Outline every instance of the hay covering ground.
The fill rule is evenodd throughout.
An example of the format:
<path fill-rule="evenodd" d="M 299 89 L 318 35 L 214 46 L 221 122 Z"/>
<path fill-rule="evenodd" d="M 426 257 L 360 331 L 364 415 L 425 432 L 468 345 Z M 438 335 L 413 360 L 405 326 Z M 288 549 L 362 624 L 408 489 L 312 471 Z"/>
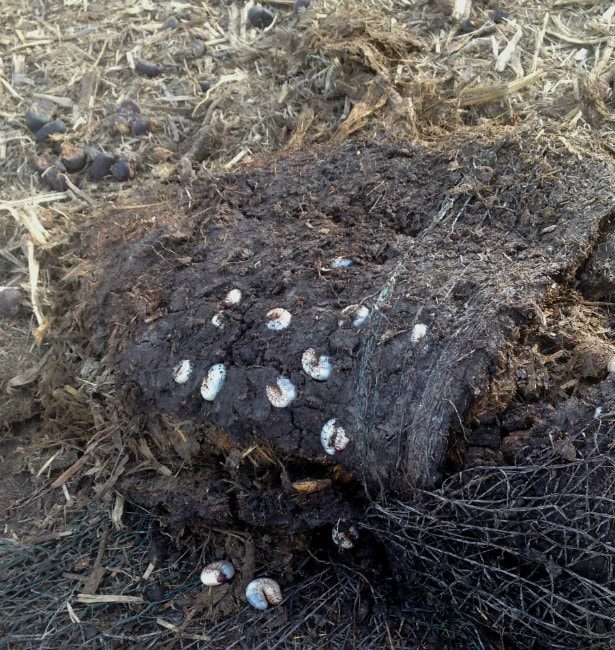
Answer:
<path fill-rule="evenodd" d="M 254 542 L 222 530 L 168 537 L 157 530 L 154 513 L 139 512 L 113 491 L 119 477 L 153 469 L 163 475 L 175 471 L 158 462 L 155 445 L 130 435 L 131 426 L 115 408 L 112 369 L 89 353 L 77 319 L 58 318 L 74 286 L 74 254 L 68 243 L 84 221 L 96 220 L 100 205 L 127 206 L 134 186 L 164 199 L 160 184 L 231 168 L 266 152 L 342 140 L 355 133 L 419 138 L 427 142 L 457 129 L 492 129 L 524 121 L 547 125 L 571 155 L 611 155 L 614 150 L 612 89 L 614 8 L 607 2 L 506 3 L 507 19 L 497 23 L 490 19 L 496 3 L 475 2 L 469 27 L 448 20 L 445 2 L 371 0 L 363 3 L 317 1 L 294 16 L 291 2 L 276 1 L 276 22 L 263 33 L 246 25 L 247 4 L 68 0 L 30 5 L 6 0 L 0 9 L 4 31 L 0 38 L 0 238 L 0 284 L 21 287 L 27 303 L 19 318 L 0 322 L 0 361 L 4 530 L 0 563 L 3 637 L 15 647 L 123 647 L 432 647 L 438 644 L 490 647 L 512 638 L 518 646 L 582 647 L 607 640 L 615 599 L 611 588 L 570 568 L 565 589 L 556 591 L 553 565 L 571 548 L 603 558 L 602 575 L 612 576 L 612 545 L 601 528 L 614 498 L 610 481 L 588 483 L 587 476 L 611 472 L 611 450 L 590 445 L 583 458 L 568 462 L 546 452 L 515 468 L 477 469 L 448 481 L 438 492 L 422 494 L 415 504 L 382 504 L 366 514 L 365 530 L 415 559 L 415 582 L 372 573 L 352 559 L 317 558 L 320 568 L 298 573 L 283 608 L 258 616 L 240 601 L 202 593 L 197 568 L 220 549 L 246 556 Z M 124 186 L 108 179 L 61 192 L 49 191 L 29 165 L 37 148 L 24 125 L 24 112 L 33 99 L 50 98 L 69 127 L 65 140 L 78 146 L 93 145 L 133 161 L 137 178 Z M 139 102 L 143 113 L 157 118 L 159 129 L 148 137 L 114 136 L 106 126 L 118 103 L 127 96 Z M 538 539 L 552 542 L 551 552 L 532 558 L 512 540 L 530 521 Z M 555 505 L 525 493 L 529 482 L 566 483 Z M 141 57 L 162 65 L 163 75 L 150 80 L 131 68 Z M 583 501 L 572 530 L 565 530 L 556 513 Z M 506 501 L 493 487 L 506 488 Z"/>

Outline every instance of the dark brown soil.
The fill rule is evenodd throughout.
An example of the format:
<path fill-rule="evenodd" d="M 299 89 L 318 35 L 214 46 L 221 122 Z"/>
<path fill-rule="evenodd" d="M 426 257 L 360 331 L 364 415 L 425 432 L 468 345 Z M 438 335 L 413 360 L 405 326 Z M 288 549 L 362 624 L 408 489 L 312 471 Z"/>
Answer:
<path fill-rule="evenodd" d="M 174 200 L 173 215 L 128 212 L 112 220 L 126 241 L 106 240 L 112 234 L 97 232 L 97 248 L 109 260 L 89 288 L 87 326 L 95 343 L 103 345 L 112 325 L 121 379 L 136 409 L 147 414 L 173 414 L 198 438 L 201 425 L 214 424 L 240 445 L 265 444 L 280 453 L 324 464 L 338 462 L 368 485 L 386 488 L 435 484 L 453 425 L 466 420 L 473 405 L 484 397 L 521 332 L 539 319 L 540 305 L 570 281 L 593 248 L 613 206 L 609 166 L 600 160 L 577 160 L 548 140 L 512 131 L 492 141 L 459 139 L 438 147 L 348 142 L 338 149 L 283 156 L 216 181 L 205 180 Z M 308 347 L 333 358 L 335 372 L 327 382 L 315 382 L 302 371 L 301 355 Z M 343 425 L 352 442 L 332 459 L 323 452 L 319 431 L 331 417 Z M 287 408 L 272 408 L 264 390 L 283 374 L 297 386 L 297 399 Z M 215 362 L 227 367 L 225 386 L 214 402 L 204 402 L 199 391 L 201 379 Z M 337 325 L 343 308 L 358 302 L 371 308 L 370 318 L 362 329 Z M 293 317 L 290 328 L 278 333 L 265 328 L 265 314 L 277 306 L 289 310 Z M 226 325 L 220 330 L 211 323 L 229 289 L 240 289 L 244 298 L 237 307 L 225 310 Z M 173 381 L 172 370 L 181 359 L 192 359 L 196 372 L 181 386 Z M 427 337 L 414 344 L 411 337 L 415 323 L 427 325 Z M 347 269 L 330 269 L 331 261 L 340 256 L 353 261 Z"/>

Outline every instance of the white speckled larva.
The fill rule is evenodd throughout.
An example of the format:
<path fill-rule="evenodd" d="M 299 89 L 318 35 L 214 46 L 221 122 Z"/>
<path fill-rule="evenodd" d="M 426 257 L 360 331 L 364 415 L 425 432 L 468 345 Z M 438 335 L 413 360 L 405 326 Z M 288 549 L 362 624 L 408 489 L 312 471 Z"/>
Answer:
<path fill-rule="evenodd" d="M 344 325 L 350 319 L 353 327 L 361 327 L 365 322 L 369 316 L 370 312 L 368 308 L 363 305 L 355 304 L 344 308 L 341 313 L 344 317 L 337 322 L 340 327 Z"/>
<path fill-rule="evenodd" d="M 290 379 L 283 377 L 279 377 L 276 382 L 276 386 L 266 385 L 266 393 L 271 405 L 277 408 L 284 408 L 290 405 L 296 397 L 296 388 Z"/>
<path fill-rule="evenodd" d="M 321 431 L 321 442 L 326 454 L 333 455 L 344 450 L 350 441 L 343 427 L 336 424 L 337 420 L 334 418 L 326 422 Z"/>
<path fill-rule="evenodd" d="M 203 570 L 200 577 L 203 584 L 209 586 L 218 586 L 232 579 L 235 573 L 234 565 L 230 561 L 225 560 L 221 561 L 216 561 L 207 565 Z"/>
<path fill-rule="evenodd" d="M 276 308 L 269 311 L 266 315 L 266 327 L 273 331 L 281 331 L 287 328 L 290 324 L 292 317 L 290 313 L 286 309 L 280 308 Z"/>
<path fill-rule="evenodd" d="M 414 324 L 413 330 L 411 335 L 411 339 L 412 343 L 417 343 L 427 335 L 427 325 L 420 323 Z"/>
<path fill-rule="evenodd" d="M 609 373 L 615 374 L 615 356 L 611 357 L 607 364 L 607 369 Z"/>
<path fill-rule="evenodd" d="M 213 316 L 211 321 L 214 326 L 220 329 L 223 329 L 225 325 L 226 319 L 224 312 L 218 312 Z"/>
<path fill-rule="evenodd" d="M 352 259 L 341 257 L 336 257 L 331 261 L 330 266 L 331 269 L 342 269 L 350 267 L 353 263 Z"/>
<path fill-rule="evenodd" d="M 212 401 L 216 398 L 223 386 L 225 380 L 226 372 L 225 365 L 220 363 L 212 366 L 202 381 L 201 390 L 201 395 L 205 401 Z"/>
<path fill-rule="evenodd" d="M 302 366 L 304 371 L 312 378 L 319 381 L 325 381 L 330 378 L 333 371 L 333 366 L 331 357 L 323 355 L 319 357 L 313 348 L 310 348 L 302 354 Z"/>
<path fill-rule="evenodd" d="M 186 383 L 192 374 L 193 370 L 193 366 L 191 360 L 182 360 L 173 370 L 173 378 L 176 383 L 181 384 Z"/>
<path fill-rule="evenodd" d="M 332 529 L 332 540 L 337 546 L 344 550 L 348 550 L 353 548 L 358 540 L 359 536 L 358 531 L 354 525 L 347 526 L 338 521 Z"/>
<path fill-rule="evenodd" d="M 246 597 L 249 603 L 257 609 L 265 610 L 272 606 L 278 605 L 282 600 L 282 593 L 279 584 L 271 578 L 260 578 L 252 581 L 246 586 Z"/>
<path fill-rule="evenodd" d="M 227 294 L 224 299 L 223 304 L 226 308 L 231 308 L 235 307 L 240 304 L 242 297 L 242 292 L 238 289 L 231 289 Z"/>

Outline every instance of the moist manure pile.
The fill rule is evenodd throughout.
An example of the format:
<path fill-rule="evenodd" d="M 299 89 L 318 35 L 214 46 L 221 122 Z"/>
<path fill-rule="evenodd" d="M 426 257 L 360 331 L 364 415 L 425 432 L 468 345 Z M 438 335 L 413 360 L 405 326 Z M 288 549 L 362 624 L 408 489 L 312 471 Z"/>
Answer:
<path fill-rule="evenodd" d="M 0 38 L 0 175 L 0 391 L 0 572 L 1 634 L 10 648 L 489 648 L 609 648 L 615 637 L 615 486 L 615 176 L 613 7 L 607 2 L 519 2 L 420 0 L 277 0 L 272 3 L 133 1 L 39 3 L 29 7 L 10 0 L 0 10 L 8 30 Z"/>

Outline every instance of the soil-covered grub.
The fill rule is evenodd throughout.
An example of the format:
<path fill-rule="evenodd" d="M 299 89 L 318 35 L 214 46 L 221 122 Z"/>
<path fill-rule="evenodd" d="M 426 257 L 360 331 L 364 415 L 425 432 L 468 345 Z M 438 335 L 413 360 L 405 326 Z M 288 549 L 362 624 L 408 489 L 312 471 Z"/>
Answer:
<path fill-rule="evenodd" d="M 483 399 L 522 332 L 540 319 L 540 306 L 572 280 L 603 232 L 613 201 L 610 165 L 600 158 L 576 159 L 554 137 L 525 130 L 510 130 L 492 137 L 458 136 L 440 145 L 356 142 L 268 159 L 216 180 L 203 179 L 153 211 L 135 209 L 113 214 L 109 224 L 99 221 L 88 239 L 94 274 L 82 293 L 87 306 L 86 327 L 97 350 L 111 349 L 131 408 L 142 414 L 173 416 L 183 423 L 183 433 L 198 443 L 206 425 L 214 425 L 240 447 L 261 444 L 288 458 L 309 460 L 325 467 L 339 465 L 370 487 L 399 490 L 437 482 L 452 426 L 465 421 L 476 401 Z M 308 349 L 334 366 L 329 378 L 321 382 L 303 371 L 302 359 Z M 323 429 L 333 418 L 348 440 L 331 454 L 323 449 Z M 202 381 L 217 363 L 225 374 L 213 399 L 202 399 Z M 275 309 L 286 309 L 292 317 L 285 329 L 268 328 L 268 314 Z M 368 308 L 369 317 L 357 328 L 343 311 L 353 304 Z M 174 380 L 174 370 L 187 359 L 194 370 L 184 384 Z"/>

